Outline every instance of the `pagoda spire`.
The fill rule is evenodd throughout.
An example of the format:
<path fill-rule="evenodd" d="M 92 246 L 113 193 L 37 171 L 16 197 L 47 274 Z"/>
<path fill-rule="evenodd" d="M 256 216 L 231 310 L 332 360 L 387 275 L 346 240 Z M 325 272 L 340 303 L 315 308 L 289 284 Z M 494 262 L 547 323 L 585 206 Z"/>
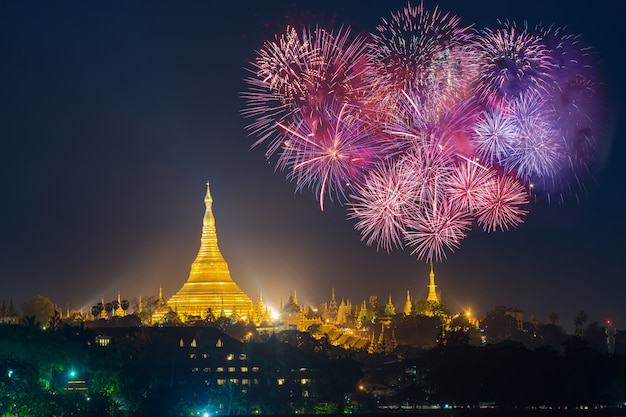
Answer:
<path fill-rule="evenodd" d="M 407 288 L 407 293 L 406 300 L 403 313 L 407 316 L 411 315 L 412 309 L 412 304 L 410 294 L 410 292 Z"/>
<path fill-rule="evenodd" d="M 193 262 L 188 282 L 199 281 L 204 281 L 208 278 L 208 273 L 214 274 L 218 271 L 221 280 L 225 279 L 232 281 L 229 274 L 228 267 L 219 249 L 217 242 L 217 236 L 215 224 L 215 219 L 212 210 L 213 200 L 210 191 L 209 180 L 206 184 L 207 187 L 204 200 L 205 204 L 205 214 L 204 214 L 200 248 L 196 258 Z"/>
<path fill-rule="evenodd" d="M 218 311 L 228 317 L 237 311 L 243 313 L 253 310 L 253 304 L 249 297 L 240 289 L 230 276 L 228 265 L 221 253 L 218 244 L 215 220 L 212 210 L 213 199 L 210 190 L 209 181 L 206 185 L 206 193 L 204 198 L 205 208 L 199 249 L 196 257 L 192 264 L 188 278 L 180 290 L 173 295 L 167 303 L 171 307 L 175 306 L 181 315 L 206 317 L 209 306 L 214 311 Z"/>
<path fill-rule="evenodd" d="M 433 264 L 431 261 L 430 266 L 430 278 L 428 287 L 429 289 L 428 295 L 427 297 L 427 301 L 432 302 L 439 303 L 439 300 L 436 291 L 435 277 Z"/>

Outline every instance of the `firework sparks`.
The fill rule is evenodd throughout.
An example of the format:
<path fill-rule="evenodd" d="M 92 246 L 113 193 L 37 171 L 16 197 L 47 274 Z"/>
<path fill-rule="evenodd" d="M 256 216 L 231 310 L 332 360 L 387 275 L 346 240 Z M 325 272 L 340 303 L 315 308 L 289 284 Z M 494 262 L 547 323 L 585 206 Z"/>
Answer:
<path fill-rule="evenodd" d="M 375 34 L 354 36 L 346 26 L 336 31 L 318 28 L 299 31 L 290 27 L 272 41 L 264 44 L 250 70 L 244 115 L 254 120 L 247 127 L 256 138 L 253 146 L 267 142 L 266 158 L 278 154 L 277 169 L 286 171 L 298 190 L 310 189 L 317 197 L 323 211 L 325 201 L 348 205 L 348 216 L 367 244 L 388 251 L 409 245 L 419 260 L 441 260 L 457 248 L 475 223 L 487 232 L 505 231 L 522 223 L 529 210 L 529 194 L 545 193 L 547 199 L 568 174 L 579 180 L 579 171 L 587 168 L 596 151 L 591 115 L 598 83 L 594 78 L 590 48 L 583 47 L 579 36 L 566 34 L 563 29 L 521 26 L 511 22 L 500 22 L 497 28 L 473 31 L 456 16 L 437 9 L 429 10 L 421 3 L 414 8 L 410 3 L 377 26 Z"/>
<path fill-rule="evenodd" d="M 465 212 L 456 210 L 449 204 L 443 202 L 439 204 L 423 204 L 416 212 L 410 223 L 409 228 L 405 235 L 408 245 L 414 247 L 412 254 L 416 255 L 418 259 L 424 260 L 428 262 L 435 261 L 440 261 L 446 258 L 446 249 L 453 251 L 458 247 L 467 234 L 472 223 L 471 217 Z"/>
<path fill-rule="evenodd" d="M 479 80 L 477 91 L 479 97 L 488 103 L 492 104 L 518 97 L 523 94 L 530 92 L 545 93 L 549 88 L 553 78 L 553 72 L 557 67 L 549 51 L 539 36 L 533 35 L 525 28 L 506 22 L 500 28 L 493 30 L 489 28 L 480 31 L 476 44 L 479 60 Z"/>
<path fill-rule="evenodd" d="M 361 232 L 362 238 L 369 245 L 375 245 L 380 248 L 390 251 L 395 248 L 401 248 L 407 221 L 418 200 L 416 182 L 412 171 L 405 162 L 391 166 L 385 165 L 379 167 L 372 171 L 363 185 L 357 188 L 355 193 L 352 197 L 349 219 L 357 219 L 356 229 Z"/>
<path fill-rule="evenodd" d="M 508 176 L 499 176 L 490 181 L 491 186 L 487 188 L 483 206 L 479 209 L 477 218 L 479 223 L 486 231 L 507 230 L 522 223 L 524 217 L 528 212 L 525 207 L 528 205 L 528 195 L 522 184 L 515 178 Z"/>

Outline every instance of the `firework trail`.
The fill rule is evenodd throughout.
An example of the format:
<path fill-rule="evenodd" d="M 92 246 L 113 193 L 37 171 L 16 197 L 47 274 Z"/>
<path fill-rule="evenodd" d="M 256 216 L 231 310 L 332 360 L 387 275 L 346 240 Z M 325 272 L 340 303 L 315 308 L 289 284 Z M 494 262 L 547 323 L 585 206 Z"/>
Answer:
<path fill-rule="evenodd" d="M 531 196 L 559 194 L 589 171 L 597 148 L 593 125 L 595 102 L 600 83 L 594 78 L 594 50 L 584 46 L 579 36 L 566 33 L 563 28 L 521 25 L 509 21 L 497 22 L 495 28 L 475 29 L 450 13 L 410 4 L 381 21 L 372 35 L 354 35 L 345 25 L 338 30 L 317 27 L 298 30 L 292 27 L 263 44 L 249 70 L 243 115 L 253 120 L 247 127 L 256 139 L 252 146 L 267 145 L 266 158 L 276 157 L 276 170 L 285 171 L 298 190 L 312 190 L 323 210 L 326 201 L 344 204 L 364 243 L 387 251 L 409 247 L 416 258 L 427 261 L 441 260 L 457 248 L 473 228 L 488 232 L 505 231 L 521 224 L 530 210 Z"/>

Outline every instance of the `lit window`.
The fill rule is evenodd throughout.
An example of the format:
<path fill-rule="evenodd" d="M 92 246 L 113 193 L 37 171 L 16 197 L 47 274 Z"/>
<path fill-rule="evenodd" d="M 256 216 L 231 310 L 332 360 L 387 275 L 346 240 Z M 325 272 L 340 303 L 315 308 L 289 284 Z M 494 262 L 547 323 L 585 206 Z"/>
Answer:
<path fill-rule="evenodd" d="M 284 378 L 281 378 L 277 379 L 278 386 L 279 385 L 283 385 L 285 383 L 285 379 Z"/>
<path fill-rule="evenodd" d="M 190 359 L 194 359 L 196 358 L 196 354 L 194 353 L 192 353 L 189 355 Z"/>
<path fill-rule="evenodd" d="M 258 366 L 254 366 L 253 368 L 252 366 L 252 372 L 257 372 L 259 371 L 259 367 Z"/>
<path fill-rule="evenodd" d="M 232 361 L 234 359 L 234 355 L 232 354 L 228 354 L 226 357 L 226 358 L 228 361 Z"/>
<path fill-rule="evenodd" d="M 109 337 L 105 337 L 99 336 L 97 339 L 97 343 L 101 346 L 105 347 L 110 345 L 110 343 L 111 339 Z"/>
<path fill-rule="evenodd" d="M 194 367 L 193 369 L 192 367 L 192 372 L 198 372 L 199 370 L 199 368 L 198 367 Z"/>
<path fill-rule="evenodd" d="M 240 354 L 239 355 L 239 360 L 246 360 L 246 354 L 242 354 L 244 353 Z"/>
<path fill-rule="evenodd" d="M 238 379 L 236 378 L 231 378 L 230 381 L 230 383 L 234 384 L 238 384 Z"/>
<path fill-rule="evenodd" d="M 210 356 L 206 353 L 205 353 L 201 356 L 205 359 L 206 359 Z"/>
<path fill-rule="evenodd" d="M 206 366 L 203 370 L 203 372 L 207 373 L 211 371 L 211 368 L 207 367 Z"/>
<path fill-rule="evenodd" d="M 191 342 L 191 347 L 195 347 L 193 348 L 197 347 L 197 343 L 195 337 Z"/>
<path fill-rule="evenodd" d="M 301 380 L 301 384 L 304 385 L 310 382 L 310 380 L 306 378 L 302 378 Z"/>
<path fill-rule="evenodd" d="M 217 379 L 217 384 L 219 385 L 223 385 L 225 383 L 225 379 Z"/>
<path fill-rule="evenodd" d="M 216 370 L 216 372 L 224 372 L 224 368 L 222 367 L 217 367 Z"/>
<path fill-rule="evenodd" d="M 228 372 L 235 372 L 235 369 L 237 368 L 233 367 L 229 367 L 228 370 Z"/>
<path fill-rule="evenodd" d="M 244 385 L 248 385 L 250 382 L 250 380 L 248 379 L 242 379 L 242 384 Z"/>
<path fill-rule="evenodd" d="M 253 379 L 253 384 L 258 385 L 259 383 L 259 379 Z"/>
<path fill-rule="evenodd" d="M 241 367 L 241 372 L 248 372 L 248 367 Z"/>

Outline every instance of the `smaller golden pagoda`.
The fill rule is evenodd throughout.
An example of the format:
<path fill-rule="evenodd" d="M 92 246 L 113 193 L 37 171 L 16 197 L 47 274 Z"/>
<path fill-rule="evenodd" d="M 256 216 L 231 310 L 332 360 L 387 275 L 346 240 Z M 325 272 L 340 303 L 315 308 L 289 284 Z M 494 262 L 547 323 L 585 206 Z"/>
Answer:
<path fill-rule="evenodd" d="M 253 313 L 253 304 L 251 300 L 237 285 L 230 276 L 228 266 L 219 249 L 218 244 L 214 217 L 212 211 L 212 199 L 208 181 L 205 199 L 205 211 L 200 248 L 196 258 L 192 264 L 189 277 L 180 290 L 168 300 L 167 305 L 184 320 L 194 317 L 206 318 L 209 308 L 216 317 L 223 315 L 227 317 L 237 316 L 245 320 Z"/>
<path fill-rule="evenodd" d="M 427 301 L 430 302 L 439 303 L 440 301 L 437 293 L 436 290 L 437 285 L 435 283 L 435 276 L 434 271 L 433 264 L 431 261 L 430 265 L 430 269 L 429 284 L 428 286 L 429 290 L 427 298 Z"/>

